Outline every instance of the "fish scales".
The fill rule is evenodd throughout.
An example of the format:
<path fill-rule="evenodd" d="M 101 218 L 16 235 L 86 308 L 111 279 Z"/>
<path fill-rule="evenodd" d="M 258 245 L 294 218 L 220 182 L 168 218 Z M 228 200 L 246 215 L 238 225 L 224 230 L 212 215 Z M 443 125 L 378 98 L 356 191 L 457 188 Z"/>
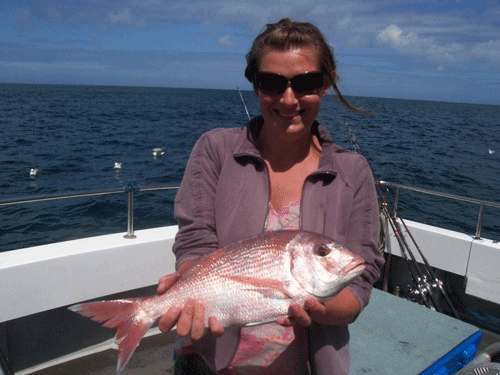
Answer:
<path fill-rule="evenodd" d="M 287 298 L 282 292 L 270 289 L 266 284 L 253 286 L 243 283 L 246 277 L 251 277 L 250 284 L 254 279 L 271 280 L 280 280 L 292 283 L 297 290 L 301 287 L 293 278 L 290 272 L 290 254 L 284 250 L 291 233 L 286 233 L 281 241 L 266 241 L 260 244 L 243 242 L 217 251 L 221 254 L 215 254 L 199 262 L 184 274 L 168 292 L 168 298 L 161 298 L 153 304 L 156 316 L 161 316 L 172 306 L 176 304 L 183 305 L 187 298 L 193 298 L 206 304 L 205 325 L 208 326 L 208 317 L 215 315 L 223 326 L 238 325 L 244 325 L 256 321 L 267 320 L 273 317 L 288 315 L 288 308 L 292 300 L 297 302 L 302 296 L 305 300 L 306 294 L 297 294 L 294 299 Z M 242 282 L 229 278 L 237 275 L 241 277 Z M 262 298 L 267 295 L 273 298 Z"/>
<path fill-rule="evenodd" d="M 122 371 L 142 337 L 153 324 L 174 305 L 183 306 L 188 299 L 194 299 L 205 304 L 205 326 L 208 326 L 208 317 L 215 316 L 224 327 L 235 325 L 242 326 L 270 321 L 289 315 L 289 307 L 291 303 L 296 302 L 303 305 L 306 298 L 313 296 L 322 301 L 330 299 L 364 270 L 364 262 L 361 258 L 327 237 L 314 233 L 297 230 L 284 230 L 257 235 L 225 247 L 192 262 L 187 269 L 180 271 L 180 276 L 170 288 L 163 294 L 151 297 L 84 303 L 72 306 L 71 310 L 101 323 L 106 327 L 117 329 L 116 339 L 120 340 L 117 369 L 117 375 Z"/>

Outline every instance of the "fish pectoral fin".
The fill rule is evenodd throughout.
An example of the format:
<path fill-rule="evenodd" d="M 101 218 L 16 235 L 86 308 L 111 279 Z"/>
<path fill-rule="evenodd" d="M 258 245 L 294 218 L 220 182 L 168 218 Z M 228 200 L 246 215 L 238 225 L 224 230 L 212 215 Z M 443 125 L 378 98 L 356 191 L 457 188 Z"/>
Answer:
<path fill-rule="evenodd" d="M 270 279 L 259 278 L 248 276 L 241 276 L 223 275 L 222 277 L 226 278 L 230 280 L 255 287 L 253 290 L 266 295 L 272 294 L 275 298 L 277 292 L 284 294 L 286 298 L 292 298 L 292 295 L 288 289 L 288 283 L 284 283 L 278 280 Z"/>
<path fill-rule="evenodd" d="M 266 324 L 271 323 L 272 323 L 276 322 L 277 318 L 269 318 L 271 319 L 267 319 L 262 321 L 248 323 L 243 326 L 248 327 L 249 327 Z"/>

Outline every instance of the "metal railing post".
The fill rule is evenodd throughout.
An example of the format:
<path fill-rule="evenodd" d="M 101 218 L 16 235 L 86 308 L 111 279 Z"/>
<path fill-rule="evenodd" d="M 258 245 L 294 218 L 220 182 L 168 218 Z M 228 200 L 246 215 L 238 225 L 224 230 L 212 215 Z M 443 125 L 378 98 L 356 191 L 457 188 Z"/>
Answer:
<path fill-rule="evenodd" d="M 482 224 L 484 213 L 484 204 L 480 204 L 480 206 L 478 216 L 478 220 L 476 230 L 475 239 L 480 239 Z"/>
<path fill-rule="evenodd" d="M 128 200 L 127 209 L 128 207 L 127 214 L 127 234 L 123 238 L 130 239 L 137 238 L 134 234 L 133 224 L 134 216 L 134 197 L 133 199 L 134 190 L 140 190 L 133 182 L 129 182 L 125 187 L 125 191 L 127 192 L 127 202 Z"/>

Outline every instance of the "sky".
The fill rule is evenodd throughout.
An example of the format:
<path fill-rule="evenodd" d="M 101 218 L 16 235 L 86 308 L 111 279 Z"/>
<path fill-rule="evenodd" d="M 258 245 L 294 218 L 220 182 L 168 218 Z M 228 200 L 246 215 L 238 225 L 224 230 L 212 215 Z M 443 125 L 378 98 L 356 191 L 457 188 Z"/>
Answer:
<path fill-rule="evenodd" d="M 333 48 L 337 62 L 337 73 L 341 78 L 339 89 L 347 95 L 491 104 L 500 104 L 500 0 L 415 0 L 411 1 L 395 0 L 331 0 L 325 1 L 303 0 L 247 0 L 141 0 L 38 0 L 24 1 L 0 0 L 0 82 L 173 87 L 252 90 L 243 74 L 246 64 L 245 56 L 253 41 L 267 23 L 273 23 L 284 17 L 313 23 L 322 31 Z"/>

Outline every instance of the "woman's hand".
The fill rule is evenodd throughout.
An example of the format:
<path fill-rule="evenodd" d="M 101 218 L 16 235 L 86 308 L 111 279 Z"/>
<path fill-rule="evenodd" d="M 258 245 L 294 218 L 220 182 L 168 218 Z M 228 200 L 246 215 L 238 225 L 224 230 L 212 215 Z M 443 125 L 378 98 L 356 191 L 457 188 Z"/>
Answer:
<path fill-rule="evenodd" d="M 196 301 L 193 299 L 188 299 L 184 305 L 174 305 L 160 318 L 158 326 L 163 333 L 167 333 L 177 325 L 177 333 L 184 337 L 189 335 L 193 340 L 199 340 L 204 336 L 205 332 L 204 320 L 205 308 L 204 304 Z M 157 290 L 158 294 L 163 294 L 181 277 L 182 271 L 189 267 L 189 262 L 183 263 L 178 272 L 160 278 Z M 216 337 L 220 337 L 224 333 L 224 329 L 216 317 L 209 317 L 208 320 L 210 330 Z"/>
<path fill-rule="evenodd" d="M 322 320 L 322 319 L 326 313 L 326 306 L 320 303 L 317 299 L 313 298 L 307 298 L 304 304 L 305 305 L 303 309 L 299 304 L 295 303 L 290 305 L 290 311 L 292 315 L 291 317 L 277 319 L 277 323 L 284 326 L 291 326 L 297 323 L 305 327 L 311 325 L 313 321 Z"/>
<path fill-rule="evenodd" d="M 204 304 L 193 299 L 188 299 L 184 305 L 185 306 L 174 305 L 159 319 L 159 329 L 164 333 L 169 332 L 177 324 L 177 335 L 184 337 L 189 336 L 194 340 L 199 340 L 204 336 L 205 332 L 204 320 L 205 308 Z M 210 330 L 214 336 L 219 337 L 224 333 L 224 329 L 217 319 L 216 317 L 209 317 L 208 320 Z"/>
<path fill-rule="evenodd" d="M 306 327 L 314 322 L 327 325 L 344 325 L 352 323 L 360 313 L 361 307 L 358 300 L 348 288 L 344 288 L 338 295 L 324 303 L 320 303 L 316 298 L 307 298 L 304 303 L 305 309 L 295 303 L 290 305 L 291 317 L 277 319 L 277 323 L 284 326 L 290 326 L 296 323 Z"/>

